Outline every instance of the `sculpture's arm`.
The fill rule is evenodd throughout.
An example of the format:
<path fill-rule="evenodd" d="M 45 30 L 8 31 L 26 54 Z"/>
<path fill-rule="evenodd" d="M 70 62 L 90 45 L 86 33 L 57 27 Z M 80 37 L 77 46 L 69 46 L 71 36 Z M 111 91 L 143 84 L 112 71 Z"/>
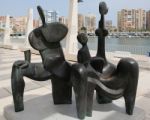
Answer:
<path fill-rule="evenodd" d="M 25 51 L 24 50 L 24 54 L 25 60 L 20 60 L 15 62 L 14 65 L 19 68 L 24 69 L 22 68 L 27 68 L 28 67 L 31 60 L 31 51 L 29 50 Z"/>

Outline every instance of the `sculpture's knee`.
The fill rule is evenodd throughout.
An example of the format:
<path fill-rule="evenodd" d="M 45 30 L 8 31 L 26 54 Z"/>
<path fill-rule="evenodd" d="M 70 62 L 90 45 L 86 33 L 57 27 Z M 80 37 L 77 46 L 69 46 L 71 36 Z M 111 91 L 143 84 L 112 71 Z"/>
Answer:
<path fill-rule="evenodd" d="M 76 82 L 76 83 L 79 82 L 80 83 L 79 79 L 80 80 L 84 80 L 87 76 L 86 67 L 85 69 L 84 65 L 80 64 L 76 64 L 72 65 L 72 67 L 71 76 L 76 79 L 76 81 L 72 81 L 73 83 Z"/>
<path fill-rule="evenodd" d="M 84 118 L 86 114 L 87 93 L 87 76 L 86 67 L 85 69 L 84 65 L 80 64 L 74 64 L 73 66 L 72 64 L 71 79 L 73 86 L 75 94 L 76 104 L 77 110 L 77 114 L 78 118 L 83 119 L 84 119 Z"/>
<path fill-rule="evenodd" d="M 11 78 L 12 93 L 14 102 L 15 110 L 16 112 L 21 111 L 24 109 L 23 100 L 23 96 L 25 84 L 23 78 L 23 72 L 21 68 L 20 70 L 20 66 L 22 66 L 22 62 L 18 61 L 16 61 L 13 65 L 12 69 Z"/>
<path fill-rule="evenodd" d="M 15 61 L 13 65 L 13 67 L 19 68 L 24 69 L 22 68 L 27 68 L 29 66 L 29 62 L 24 60 L 18 60 L 20 61 Z"/>
<path fill-rule="evenodd" d="M 21 67 L 19 66 L 23 65 L 19 63 L 22 63 L 20 61 L 16 61 L 13 65 L 12 69 L 11 78 L 12 92 L 16 92 L 14 93 L 19 92 L 23 92 L 22 89 L 24 89 L 25 84 L 23 78 L 23 74 L 24 76 L 23 71 L 25 70 L 19 68 Z"/>
<path fill-rule="evenodd" d="M 124 58 L 120 60 L 117 67 L 117 71 L 121 74 L 123 74 L 121 75 L 132 79 L 132 82 L 134 78 L 135 79 L 137 80 L 139 75 L 139 68 L 138 64 L 134 59 L 130 58 Z"/>
<path fill-rule="evenodd" d="M 23 61 L 17 60 L 19 61 L 15 61 L 13 65 L 13 67 L 20 67 L 20 65 L 21 65 Z"/>
<path fill-rule="evenodd" d="M 11 78 L 12 82 L 17 82 L 20 77 L 21 75 L 22 77 L 21 72 L 21 68 L 20 70 L 21 62 L 20 61 L 16 61 L 13 65 L 12 67 Z"/>

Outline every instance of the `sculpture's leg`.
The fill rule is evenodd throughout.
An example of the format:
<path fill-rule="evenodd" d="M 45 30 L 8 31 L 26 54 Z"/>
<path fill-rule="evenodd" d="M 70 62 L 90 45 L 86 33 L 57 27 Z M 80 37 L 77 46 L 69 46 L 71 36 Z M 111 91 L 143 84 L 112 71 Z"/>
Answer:
<path fill-rule="evenodd" d="M 54 104 L 71 104 L 72 102 L 72 86 L 70 80 L 70 73 L 68 73 L 68 76 L 64 78 L 57 77 L 56 75 L 49 73 L 51 72 L 46 71 L 42 63 L 41 64 L 36 63 L 34 64 L 29 64 L 31 65 L 27 68 L 30 70 L 27 70 L 25 75 L 30 78 L 36 80 L 40 81 L 44 81 L 50 79 L 51 79 L 52 87 L 52 93 Z"/>
<path fill-rule="evenodd" d="M 114 72 L 112 71 L 115 71 L 115 66 L 113 64 L 109 63 L 107 63 L 104 67 L 103 69 L 104 62 L 102 58 L 97 58 L 96 60 L 94 59 L 91 63 L 92 67 L 97 71 L 100 73 L 102 73 L 102 69 L 103 71 L 103 75 L 106 76 L 112 76 L 110 75 Z M 96 86 L 96 98 L 98 103 L 101 104 L 111 103 L 113 101 L 111 99 L 106 96 L 105 96 L 101 94 L 100 94 L 99 90 L 100 92 L 99 86 Z"/>
<path fill-rule="evenodd" d="M 87 108 L 86 115 L 89 117 L 93 116 L 92 115 L 93 101 L 93 97 L 95 88 L 95 84 L 88 82 L 88 86 L 87 95 Z M 92 79 L 91 77 L 90 79 Z M 88 77 L 88 79 L 89 79 L 89 78 Z"/>
<path fill-rule="evenodd" d="M 125 103 L 126 108 L 126 112 L 128 115 L 132 115 L 133 113 L 133 112 L 135 101 L 136 94 L 131 95 L 133 94 L 128 95 L 130 94 L 126 95 L 124 95 Z"/>
<path fill-rule="evenodd" d="M 129 82 L 128 86 L 127 84 L 127 88 L 124 94 L 125 103 L 126 109 L 126 113 L 130 115 L 134 114 L 133 113 L 134 106 L 136 97 L 137 85 L 137 83 L 138 79 L 132 79 L 128 80 L 133 82 Z"/>
<path fill-rule="evenodd" d="M 14 65 L 13 65 L 12 69 L 11 80 L 12 92 L 14 103 L 15 110 L 16 112 L 24 110 L 23 99 L 24 90 L 25 84 L 23 78 L 22 69 L 19 68 Z"/>
<path fill-rule="evenodd" d="M 128 82 L 128 84 L 125 91 L 124 96 L 126 108 L 126 113 L 130 115 L 134 114 L 133 113 L 134 106 L 136 97 L 137 86 L 138 80 L 138 72 L 135 71 L 139 71 L 135 69 L 134 73 L 133 71 L 132 74 L 133 75 L 129 76 L 130 78 Z"/>
<path fill-rule="evenodd" d="M 86 114 L 87 97 L 87 75 L 85 67 L 81 64 L 74 64 L 72 67 L 71 80 L 73 85 L 75 96 L 76 102 L 77 114 L 78 118 L 83 119 L 84 119 L 84 118 Z"/>
<path fill-rule="evenodd" d="M 15 110 L 15 112 L 18 112 L 24 110 L 23 98 L 25 83 L 23 78 L 24 74 L 23 75 L 24 70 L 23 69 L 25 68 L 21 68 L 22 64 L 24 67 L 28 66 L 28 62 L 29 62 L 30 62 L 31 57 L 31 53 L 30 50 L 26 50 L 28 51 L 24 51 L 25 59 L 25 60 L 29 61 L 27 62 L 25 61 L 17 61 L 13 64 L 11 76 L 11 85 L 13 98 Z"/>
<path fill-rule="evenodd" d="M 134 106 L 135 102 L 137 87 L 138 81 L 139 72 L 139 68 L 137 63 L 134 59 L 128 58 L 124 58 L 121 60 L 120 61 L 118 65 L 118 69 L 121 73 L 122 71 L 122 77 L 124 72 L 124 75 L 125 73 L 127 78 L 124 94 L 123 94 L 125 101 L 126 109 L 126 113 L 130 115 L 134 114 L 133 113 Z"/>
<path fill-rule="evenodd" d="M 61 79 L 55 76 L 53 76 L 51 80 L 52 84 L 52 92 L 54 104 L 71 104 L 72 102 L 72 86 L 69 80 L 69 78 L 63 79 Z"/>
<path fill-rule="evenodd" d="M 16 113 L 17 112 L 22 111 L 24 109 L 23 100 L 23 96 L 25 84 L 23 77 L 25 76 L 37 81 L 43 81 L 48 80 L 51 76 L 51 74 L 45 70 L 42 63 L 30 63 L 27 61 L 17 61 L 13 64 L 11 78 L 12 91 L 14 103 Z"/>

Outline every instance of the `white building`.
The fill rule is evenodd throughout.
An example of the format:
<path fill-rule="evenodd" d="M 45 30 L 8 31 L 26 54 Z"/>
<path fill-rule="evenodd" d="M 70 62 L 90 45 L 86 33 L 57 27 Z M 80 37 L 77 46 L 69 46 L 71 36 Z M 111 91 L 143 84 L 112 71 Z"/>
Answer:
<path fill-rule="evenodd" d="M 58 22 L 58 13 L 56 11 L 52 11 L 46 10 L 44 11 L 45 15 L 45 18 L 47 23 L 56 22 Z"/>

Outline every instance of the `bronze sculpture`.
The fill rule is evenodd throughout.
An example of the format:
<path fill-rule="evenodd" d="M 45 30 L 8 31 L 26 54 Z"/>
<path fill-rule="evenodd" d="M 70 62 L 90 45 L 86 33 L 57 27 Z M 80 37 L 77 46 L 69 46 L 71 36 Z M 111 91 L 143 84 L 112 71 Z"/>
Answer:
<path fill-rule="evenodd" d="M 52 85 L 52 92 L 54 103 L 55 104 L 71 104 L 72 102 L 71 98 L 72 96 L 72 88 L 69 78 L 70 80 L 70 69 L 71 65 L 67 62 L 65 60 L 64 56 L 60 42 L 66 35 L 68 31 L 67 27 L 65 25 L 58 23 L 51 23 L 49 24 L 45 23 L 45 19 L 44 14 L 42 8 L 38 5 L 38 10 L 41 17 L 42 22 L 42 26 L 32 31 L 29 36 L 29 41 L 31 45 L 34 49 L 39 50 L 40 54 L 42 58 L 42 63 L 30 63 L 30 51 L 26 51 L 25 54 L 25 60 L 23 61 L 17 61 L 13 64 L 12 71 L 11 81 L 12 85 L 12 90 L 15 108 L 15 112 L 21 111 L 24 109 L 23 102 L 23 96 L 25 84 L 23 79 L 23 75 L 37 81 L 44 81 L 50 79 L 51 79 Z"/>
<path fill-rule="evenodd" d="M 94 57 L 94 61 L 93 62 L 93 58 L 90 58 L 90 54 L 87 46 L 86 43 L 87 40 L 86 35 L 82 34 L 81 33 L 78 37 L 79 42 L 82 44 L 82 48 L 79 50 L 78 55 L 78 64 L 73 65 L 73 70 L 71 75 L 74 89 L 76 96 L 81 96 L 81 92 L 82 96 L 86 96 L 83 98 L 77 97 L 76 100 L 78 117 L 83 119 L 86 115 L 91 117 L 92 113 L 92 98 L 94 90 L 94 85 L 95 85 L 97 101 L 99 103 L 108 103 L 123 96 L 125 100 L 126 109 L 126 113 L 132 116 L 134 107 L 136 95 L 138 81 L 139 69 L 137 62 L 134 59 L 130 58 L 122 58 L 119 62 L 117 66 L 113 65 L 113 64 L 108 62 L 105 55 L 105 38 L 108 34 L 108 32 L 104 27 L 104 16 L 108 11 L 106 4 L 102 1 L 99 6 L 99 11 L 101 15 L 101 19 L 99 23 L 99 27 L 96 31 L 96 35 L 98 36 L 98 48 L 96 57 Z M 87 104 L 82 104 L 82 103 L 86 103 Z M 83 43 L 84 40 L 84 45 Z M 78 85 L 78 90 L 77 88 Z"/>
<path fill-rule="evenodd" d="M 29 36 L 29 41 L 31 45 L 34 49 L 38 50 L 40 54 L 42 59 L 42 63 L 30 63 L 31 55 L 30 51 L 25 51 L 25 60 L 21 61 L 17 61 L 13 64 L 12 71 L 11 81 L 12 85 L 12 90 L 15 108 L 16 112 L 24 110 L 23 101 L 23 96 L 25 84 L 23 78 L 25 76 L 38 81 L 43 81 L 51 79 L 52 85 L 52 93 L 54 104 L 72 104 L 71 96 L 72 98 L 72 87 L 74 88 L 76 103 L 77 112 L 78 118 L 83 119 L 87 116 L 92 116 L 92 110 L 93 98 L 94 90 L 96 90 L 97 103 L 108 103 L 123 96 L 125 100 L 126 106 L 126 110 L 127 114 L 132 115 L 135 101 L 137 87 L 139 70 L 138 65 L 136 61 L 130 58 L 124 58 L 120 60 L 117 66 L 113 65 L 114 64 L 108 62 L 105 55 L 105 38 L 108 34 L 108 32 L 105 28 L 104 23 L 104 16 L 108 11 L 106 4 L 102 1 L 99 6 L 99 11 L 101 15 L 101 18 L 99 22 L 99 26 L 95 33 L 98 37 L 98 45 L 97 54 L 95 57 L 91 57 L 87 44 L 88 40 L 86 34 L 82 33 L 77 36 L 78 41 L 82 44 L 82 48 L 78 52 L 78 62 L 72 65 L 66 61 L 64 56 L 60 42 L 66 35 L 68 31 L 67 27 L 64 25 L 56 22 L 47 24 L 41 7 L 39 6 L 37 7 L 42 21 L 42 26 L 33 30 Z"/>

